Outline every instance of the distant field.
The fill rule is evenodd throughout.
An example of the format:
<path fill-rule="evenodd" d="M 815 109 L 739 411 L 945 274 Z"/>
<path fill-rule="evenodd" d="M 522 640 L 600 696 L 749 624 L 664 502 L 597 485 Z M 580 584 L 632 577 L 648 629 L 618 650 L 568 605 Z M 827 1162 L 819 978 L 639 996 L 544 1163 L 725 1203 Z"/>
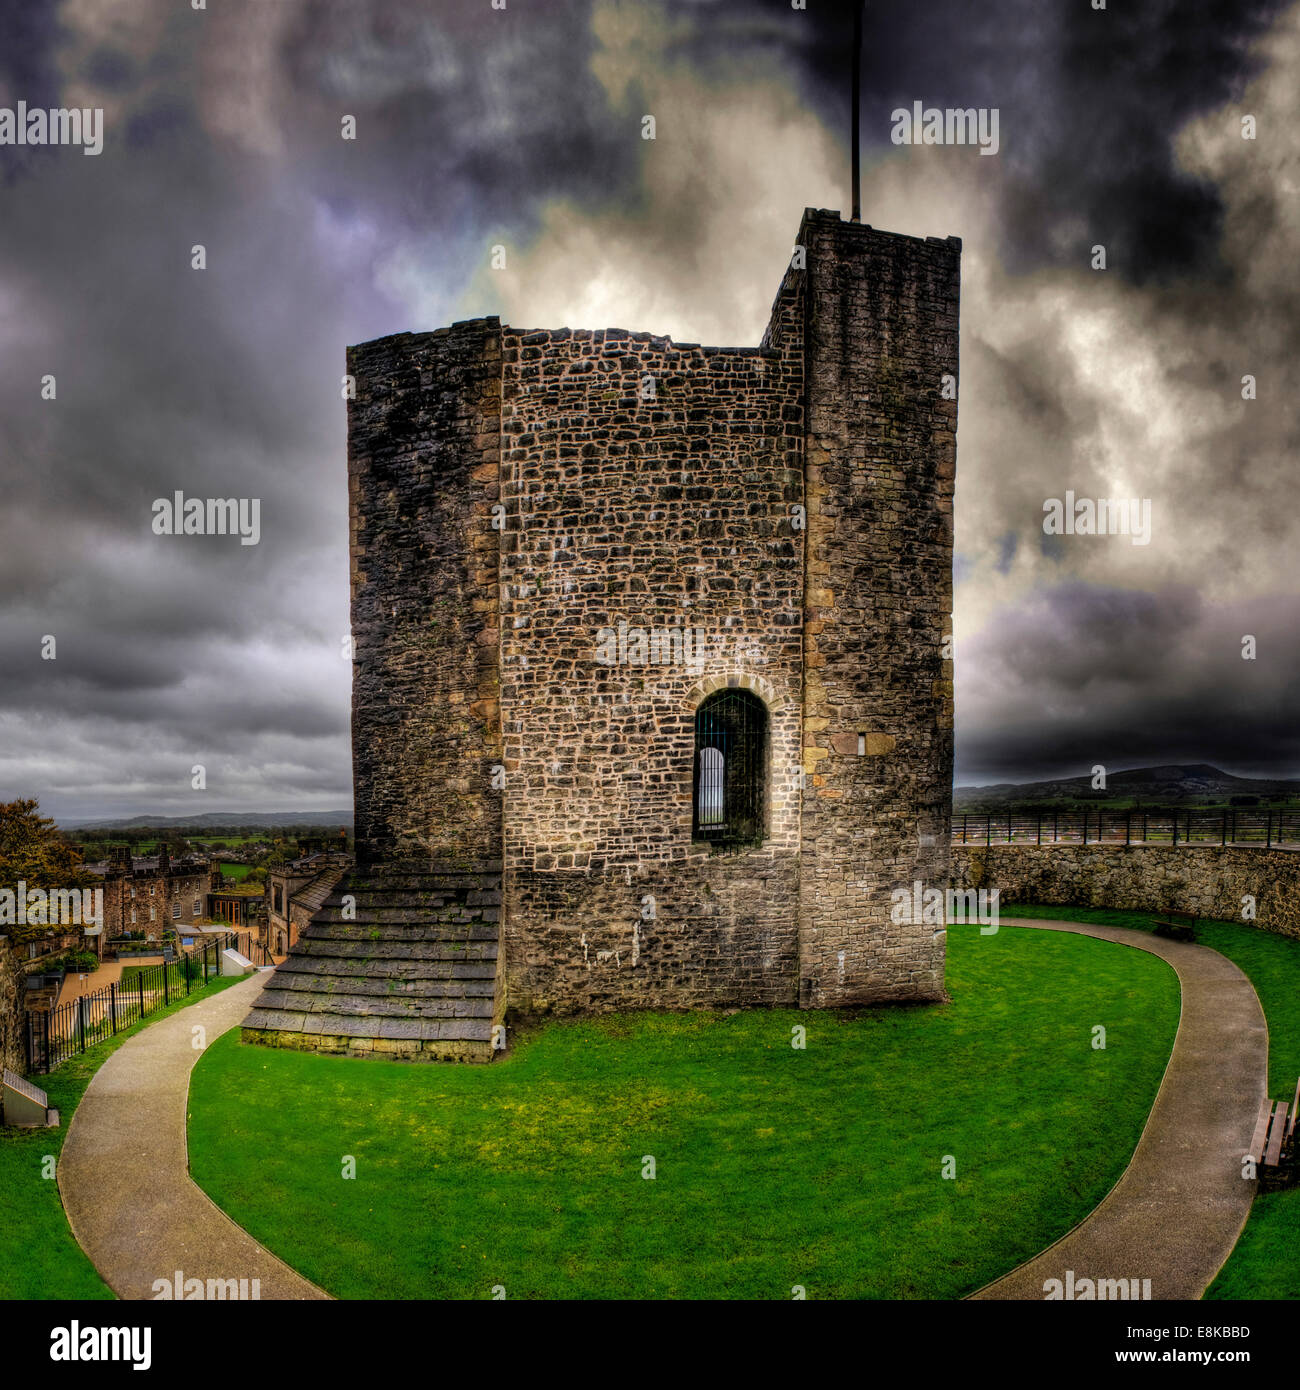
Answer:
<path fill-rule="evenodd" d="M 242 882 L 253 870 L 253 866 L 225 861 L 219 861 L 218 866 L 223 876 L 235 879 Z"/>
<path fill-rule="evenodd" d="M 160 842 L 156 839 L 146 839 L 121 837 L 113 839 L 77 840 L 77 845 L 89 859 L 103 858 L 108 849 L 117 846 L 133 846 L 137 853 L 144 854 L 156 852 Z M 269 839 L 264 835 L 216 834 L 190 835 L 185 837 L 191 844 L 239 846 Z"/>

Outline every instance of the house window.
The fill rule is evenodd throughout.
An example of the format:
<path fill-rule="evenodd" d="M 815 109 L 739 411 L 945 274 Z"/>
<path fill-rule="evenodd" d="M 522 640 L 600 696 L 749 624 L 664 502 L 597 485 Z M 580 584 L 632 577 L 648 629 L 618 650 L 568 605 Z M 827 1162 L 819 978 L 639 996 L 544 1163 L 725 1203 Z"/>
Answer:
<path fill-rule="evenodd" d="M 180 919 L 181 915 L 181 906 L 179 901 L 174 901 L 172 905 L 172 918 L 174 921 Z"/>
<path fill-rule="evenodd" d="M 130 891 L 130 896 L 133 900 L 136 895 L 136 891 L 134 886 L 131 886 Z"/>
<path fill-rule="evenodd" d="M 133 925 L 137 922 L 137 916 L 136 911 L 133 907 L 130 914 L 130 920 Z"/>
<path fill-rule="evenodd" d="M 151 922 L 155 920 L 156 916 L 155 910 L 152 906 L 149 910 L 149 918 Z"/>
<path fill-rule="evenodd" d="M 766 832 L 767 710 L 760 698 L 747 690 L 727 689 L 708 696 L 696 711 L 693 798 L 693 838 L 722 848 L 761 844 Z"/>
<path fill-rule="evenodd" d="M 155 895 L 155 884 L 151 883 L 149 888 L 149 892 L 151 897 Z"/>
<path fill-rule="evenodd" d="M 273 888 L 273 910 L 278 913 L 282 910 L 281 888 L 278 885 Z"/>
<path fill-rule="evenodd" d="M 193 901 L 193 915 L 198 916 L 201 912 L 201 900 L 197 896 Z"/>

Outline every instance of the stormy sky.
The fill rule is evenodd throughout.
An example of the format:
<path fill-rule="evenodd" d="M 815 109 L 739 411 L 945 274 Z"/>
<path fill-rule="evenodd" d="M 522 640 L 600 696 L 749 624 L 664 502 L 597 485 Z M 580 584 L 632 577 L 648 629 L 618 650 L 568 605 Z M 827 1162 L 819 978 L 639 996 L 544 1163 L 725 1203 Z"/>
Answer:
<path fill-rule="evenodd" d="M 583 0 L 244 0 L 1 0 L 0 106 L 103 108 L 103 151 L 0 144 L 0 574 L 0 797 L 35 796 L 59 819 L 350 806 L 345 417 L 340 386 L 346 344 L 491 313 L 519 326 L 627 327 L 705 343 L 756 344 L 805 205 L 848 210 L 848 7 L 809 0 Z M 1300 775 L 1296 370 L 1300 353 L 1300 7 L 1277 0 L 1154 0 L 1093 10 L 1091 0 L 869 0 L 863 77 L 863 221 L 892 231 L 964 238 L 956 534 L 958 782 L 999 781 L 1177 761 L 1211 762 L 1245 775 Z M 999 150 L 890 143 L 891 111 L 917 102 L 999 110 Z M 260 498 L 260 538 L 154 535 L 152 502 L 175 494 Z M 1043 534 L 1043 503 L 1075 496 L 1150 499 L 1151 538 Z"/>

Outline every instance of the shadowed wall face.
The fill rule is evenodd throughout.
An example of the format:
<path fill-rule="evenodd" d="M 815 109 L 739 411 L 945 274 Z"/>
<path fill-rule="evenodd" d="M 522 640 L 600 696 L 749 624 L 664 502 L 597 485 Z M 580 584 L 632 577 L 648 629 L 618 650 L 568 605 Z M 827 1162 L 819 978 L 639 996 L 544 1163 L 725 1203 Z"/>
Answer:
<path fill-rule="evenodd" d="M 491 318 L 425 334 L 401 335 L 349 349 L 348 370 L 357 382 L 349 413 L 349 506 L 351 541 L 354 790 L 358 863 L 399 860 L 477 863 L 501 858 L 501 795 L 491 771 L 501 758 L 498 694 L 497 534 L 490 509 L 497 500 L 501 369 L 500 326 Z"/>

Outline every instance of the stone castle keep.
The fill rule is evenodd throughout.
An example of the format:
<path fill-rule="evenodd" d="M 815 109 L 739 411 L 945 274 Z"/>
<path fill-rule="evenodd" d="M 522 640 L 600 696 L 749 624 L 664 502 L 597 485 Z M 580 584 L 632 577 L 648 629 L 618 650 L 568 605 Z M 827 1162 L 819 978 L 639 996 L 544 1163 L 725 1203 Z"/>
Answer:
<path fill-rule="evenodd" d="M 893 888 L 947 884 L 953 736 L 950 631 L 956 403 L 943 381 L 958 376 L 959 240 L 897 236 L 809 209 L 758 348 L 710 348 L 622 330 L 516 330 L 490 317 L 350 349 L 349 474 L 354 654 L 353 727 L 357 865 L 325 902 L 245 1023 L 245 1037 L 280 1045 L 410 1056 L 484 1058 L 504 1017 L 648 1007 L 839 1006 L 943 997 L 944 932 L 890 920 Z"/>

